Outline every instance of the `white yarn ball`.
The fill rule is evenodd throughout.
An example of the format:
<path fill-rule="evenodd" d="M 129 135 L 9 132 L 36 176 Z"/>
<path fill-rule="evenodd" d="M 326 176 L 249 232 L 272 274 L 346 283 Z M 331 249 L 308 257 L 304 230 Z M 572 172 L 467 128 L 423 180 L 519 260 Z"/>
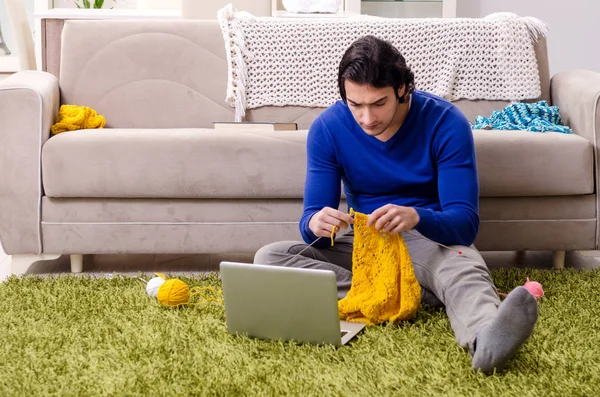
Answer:
<path fill-rule="evenodd" d="M 341 0 L 282 0 L 282 4 L 287 11 L 295 13 L 335 13 L 338 11 L 341 4 Z"/>
<path fill-rule="evenodd" d="M 166 281 L 161 277 L 155 277 L 148 281 L 146 289 L 147 294 L 151 297 L 157 298 L 158 291 L 159 287 Z"/>

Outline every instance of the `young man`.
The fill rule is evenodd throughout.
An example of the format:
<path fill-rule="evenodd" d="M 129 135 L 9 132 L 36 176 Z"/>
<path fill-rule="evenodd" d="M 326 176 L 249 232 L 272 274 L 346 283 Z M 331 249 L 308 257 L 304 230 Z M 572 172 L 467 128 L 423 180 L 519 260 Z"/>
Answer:
<path fill-rule="evenodd" d="M 501 303 L 485 263 L 473 244 L 479 228 L 478 203 L 479 190 L 473 138 L 469 123 L 459 110 L 445 99 L 414 89 L 414 77 L 400 52 L 389 43 L 367 35 L 353 43 L 344 54 L 339 67 L 338 85 L 342 99 L 320 114 L 310 128 L 307 143 L 307 171 L 304 196 L 304 210 L 300 223 L 300 230 L 305 243 L 285 241 L 268 245 L 260 249 L 255 256 L 255 263 L 333 270 L 336 274 L 340 299 L 346 295 L 351 285 L 353 232 L 349 232 L 335 240 L 335 245 L 331 247 L 330 235 L 334 227 L 337 231 L 353 224 L 353 218 L 346 212 L 338 210 L 342 180 L 349 208 L 370 215 L 368 225 L 387 233 L 403 233 L 413 264 L 416 277 L 422 288 L 422 302 L 435 306 L 444 305 L 459 345 L 470 350 L 474 368 L 489 373 L 504 366 L 531 334 L 538 316 L 536 299 L 523 287 L 518 287 Z M 434 242 L 453 246 L 463 254 L 445 248 Z"/>

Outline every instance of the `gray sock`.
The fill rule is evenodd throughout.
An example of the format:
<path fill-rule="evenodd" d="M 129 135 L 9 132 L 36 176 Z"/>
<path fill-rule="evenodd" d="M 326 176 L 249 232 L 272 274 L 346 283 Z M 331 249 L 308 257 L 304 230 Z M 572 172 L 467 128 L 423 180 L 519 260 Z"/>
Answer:
<path fill-rule="evenodd" d="M 501 369 L 512 356 L 516 353 L 519 348 L 531 335 L 538 317 L 537 304 L 536 300 L 524 287 L 520 286 L 511 291 L 499 307 L 497 316 L 491 323 L 480 330 L 476 338 L 475 351 L 472 361 L 473 367 L 487 374 L 493 373 L 494 368 Z"/>

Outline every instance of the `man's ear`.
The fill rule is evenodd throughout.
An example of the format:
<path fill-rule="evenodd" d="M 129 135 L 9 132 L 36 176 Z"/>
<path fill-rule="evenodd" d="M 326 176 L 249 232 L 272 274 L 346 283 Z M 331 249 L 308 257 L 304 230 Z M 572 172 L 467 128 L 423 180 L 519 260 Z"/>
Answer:
<path fill-rule="evenodd" d="M 397 91 L 397 97 L 399 102 L 402 103 L 404 102 L 405 90 L 405 86 L 404 84 L 400 86 Z"/>

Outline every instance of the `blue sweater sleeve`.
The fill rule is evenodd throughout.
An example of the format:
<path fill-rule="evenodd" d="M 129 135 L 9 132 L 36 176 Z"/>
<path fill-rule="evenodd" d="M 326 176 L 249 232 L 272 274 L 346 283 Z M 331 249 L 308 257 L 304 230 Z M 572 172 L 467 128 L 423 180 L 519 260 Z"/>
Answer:
<path fill-rule="evenodd" d="M 309 222 L 313 215 L 326 206 L 338 209 L 340 203 L 341 187 L 341 173 L 332 143 L 327 130 L 320 119 L 316 119 L 309 129 L 307 140 L 307 168 L 304 191 L 304 210 L 299 225 L 301 235 L 306 243 L 313 243 L 317 238 L 309 228 Z M 322 238 L 313 245 L 320 248 L 331 244 L 331 238 Z"/>
<path fill-rule="evenodd" d="M 477 171 L 473 136 L 469 123 L 458 109 L 450 109 L 442 122 L 433 142 L 433 147 L 438 179 L 438 192 L 441 211 L 436 211 L 425 208 L 415 208 L 419 214 L 420 220 L 416 229 L 425 236 L 440 243 L 450 245 L 462 245 L 469 246 L 475 241 L 479 228 L 479 185 Z"/>

